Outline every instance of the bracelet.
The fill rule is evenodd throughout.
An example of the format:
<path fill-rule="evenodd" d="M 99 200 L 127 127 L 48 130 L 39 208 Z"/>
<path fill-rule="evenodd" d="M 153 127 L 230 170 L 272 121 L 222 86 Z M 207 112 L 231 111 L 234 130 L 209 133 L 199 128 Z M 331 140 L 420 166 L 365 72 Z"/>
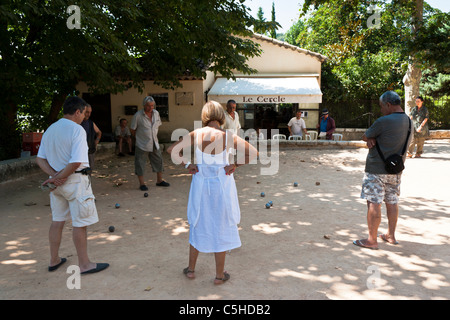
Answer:
<path fill-rule="evenodd" d="M 188 166 L 192 163 L 188 161 L 185 166 L 186 170 L 188 167 Z"/>

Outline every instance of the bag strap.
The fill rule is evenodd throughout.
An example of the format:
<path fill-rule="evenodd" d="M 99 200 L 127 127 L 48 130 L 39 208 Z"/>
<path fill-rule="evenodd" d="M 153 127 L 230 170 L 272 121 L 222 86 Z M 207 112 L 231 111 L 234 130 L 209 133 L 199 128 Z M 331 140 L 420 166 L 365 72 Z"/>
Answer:
<path fill-rule="evenodd" d="M 403 147 L 401 156 L 403 156 L 406 150 L 408 141 L 411 133 L 411 121 L 408 117 L 409 124 L 409 128 L 407 137 L 405 143 Z M 378 142 L 375 143 L 378 152 L 380 156 L 384 163 L 385 161 L 385 159 L 379 147 Z"/>
<path fill-rule="evenodd" d="M 385 159 L 378 145 L 378 142 L 376 142 L 376 148 L 380 156 L 383 161 L 384 163 L 385 161 Z"/>
<path fill-rule="evenodd" d="M 402 157 L 405 153 L 407 147 L 407 143 L 409 139 L 411 132 L 411 119 L 408 118 L 409 124 L 409 128 L 407 137 L 403 148 L 401 156 L 402 154 Z"/>

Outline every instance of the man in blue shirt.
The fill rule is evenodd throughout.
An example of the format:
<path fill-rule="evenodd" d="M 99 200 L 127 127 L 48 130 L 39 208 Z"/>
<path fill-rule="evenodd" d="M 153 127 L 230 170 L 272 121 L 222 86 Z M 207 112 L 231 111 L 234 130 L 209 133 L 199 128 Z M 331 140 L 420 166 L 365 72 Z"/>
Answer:
<path fill-rule="evenodd" d="M 332 140 L 332 135 L 334 132 L 336 128 L 334 119 L 330 117 L 327 109 L 323 109 L 319 122 L 316 127 L 319 129 L 319 138 L 322 139 Z"/>

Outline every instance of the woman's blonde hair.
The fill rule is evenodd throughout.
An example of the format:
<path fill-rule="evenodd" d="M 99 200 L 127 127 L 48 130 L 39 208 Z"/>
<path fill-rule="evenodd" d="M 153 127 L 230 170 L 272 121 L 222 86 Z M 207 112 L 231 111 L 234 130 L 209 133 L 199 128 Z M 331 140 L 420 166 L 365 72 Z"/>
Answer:
<path fill-rule="evenodd" d="M 203 107 L 201 114 L 201 118 L 203 126 L 206 126 L 209 122 L 214 121 L 218 121 L 220 125 L 223 125 L 225 121 L 225 111 L 223 107 L 218 102 L 214 101 L 208 101 Z"/>

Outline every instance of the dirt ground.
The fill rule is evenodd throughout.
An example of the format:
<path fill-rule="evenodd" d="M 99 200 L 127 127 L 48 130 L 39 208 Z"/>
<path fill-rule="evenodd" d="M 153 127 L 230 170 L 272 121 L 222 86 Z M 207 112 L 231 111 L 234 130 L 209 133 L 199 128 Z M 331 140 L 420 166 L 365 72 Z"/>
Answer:
<path fill-rule="evenodd" d="M 188 226 L 186 216 L 186 207 L 191 178 L 182 167 L 175 167 L 166 153 L 164 178 L 172 185 L 168 188 L 155 187 L 155 176 L 149 166 L 146 176 L 149 193 L 147 198 L 138 188 L 132 156 L 98 159 L 92 180 L 100 222 L 88 228 L 89 254 L 93 262 L 109 262 L 111 267 L 101 273 L 81 276 L 81 289 L 69 289 L 67 268 L 78 263 L 72 239 L 71 222 L 66 223 L 60 255 L 69 261 L 55 272 L 48 272 L 49 248 L 47 236 L 51 218 L 48 193 L 37 188 L 46 175 L 36 174 L 16 181 L 0 183 L 0 299 L 107 299 L 222 300 L 373 299 L 450 299 L 450 209 L 449 190 L 450 140 L 426 141 L 424 157 L 420 159 L 408 159 L 402 179 L 400 210 L 397 236 L 398 246 L 380 242 L 378 251 L 353 246 L 353 240 L 367 237 L 366 202 L 359 198 L 367 149 L 279 149 L 279 172 L 275 175 L 260 175 L 262 164 L 243 166 L 235 174 L 242 216 L 239 230 L 243 247 L 227 253 L 226 268 L 232 279 L 220 286 L 213 285 L 215 267 L 213 254 L 200 254 L 196 270 L 196 280 L 189 280 L 181 273 L 188 261 Z M 384 209 L 379 232 L 386 232 L 387 222 Z M 266 209 L 264 204 L 273 200 L 273 207 Z M 110 225 L 116 226 L 114 232 L 107 231 Z"/>

